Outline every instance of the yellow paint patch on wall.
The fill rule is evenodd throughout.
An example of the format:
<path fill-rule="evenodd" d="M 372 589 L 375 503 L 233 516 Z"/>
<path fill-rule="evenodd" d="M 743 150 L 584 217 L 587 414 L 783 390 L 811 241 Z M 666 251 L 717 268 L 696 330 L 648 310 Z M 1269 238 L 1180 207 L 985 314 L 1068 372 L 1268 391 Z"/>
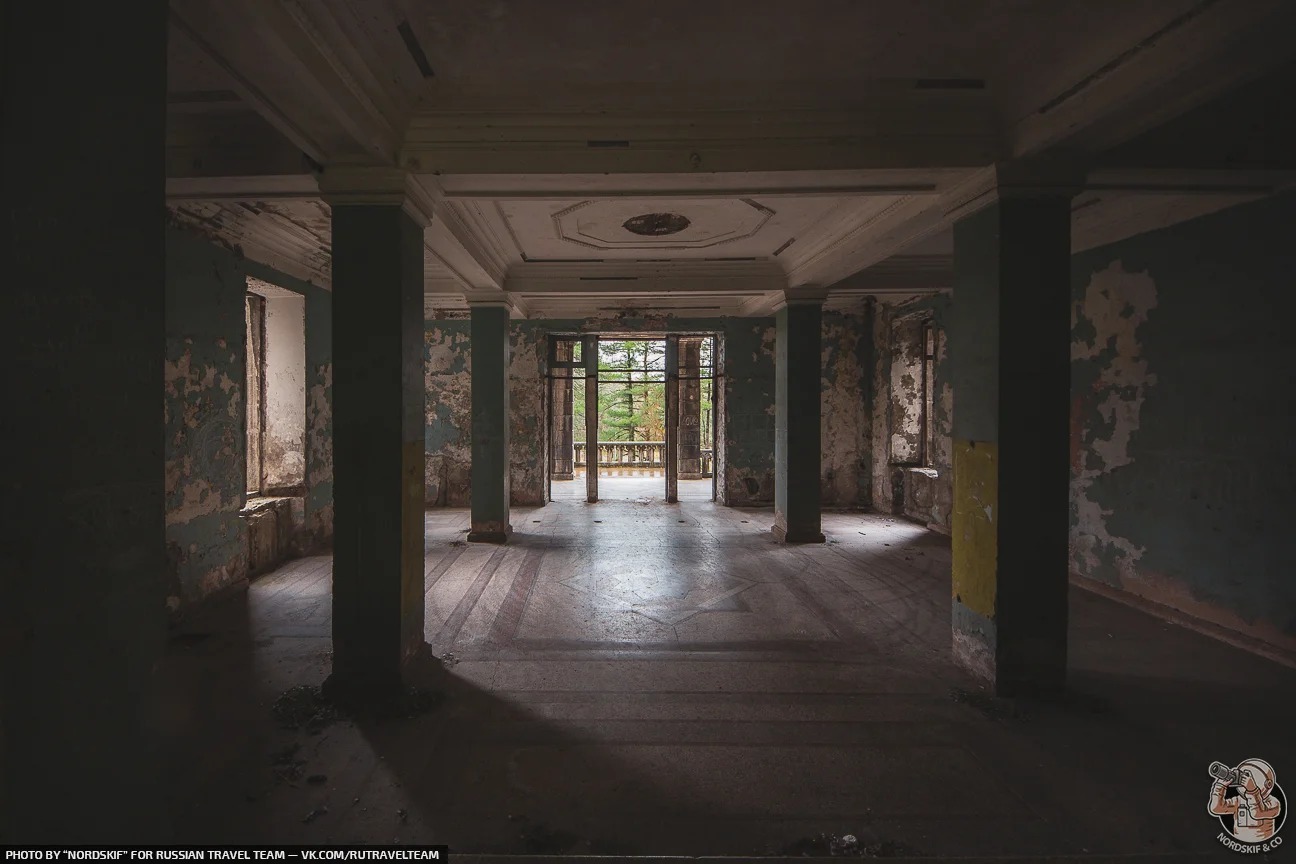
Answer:
<path fill-rule="evenodd" d="M 964 606 L 988 618 L 994 618 L 997 580 L 998 458 L 997 443 L 953 440 L 952 595 L 958 597 Z"/>

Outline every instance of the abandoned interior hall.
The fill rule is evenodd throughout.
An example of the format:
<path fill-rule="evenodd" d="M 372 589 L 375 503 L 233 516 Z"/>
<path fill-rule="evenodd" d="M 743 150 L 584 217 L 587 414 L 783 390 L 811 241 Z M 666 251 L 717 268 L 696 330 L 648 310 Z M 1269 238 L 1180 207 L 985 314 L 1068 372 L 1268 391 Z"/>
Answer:
<path fill-rule="evenodd" d="M 1265 801 L 1296 775 L 1296 604 L 1291 326 L 1296 319 L 1296 4 L 1285 0 L 658 0 L 654 3 L 498 0 L 265 0 L 15 3 L 4 7 L 5 366 L 3 540 L 0 544 L 0 843 L 447 844 L 455 860 L 875 857 L 977 861 L 1208 861 L 1283 836 Z"/>

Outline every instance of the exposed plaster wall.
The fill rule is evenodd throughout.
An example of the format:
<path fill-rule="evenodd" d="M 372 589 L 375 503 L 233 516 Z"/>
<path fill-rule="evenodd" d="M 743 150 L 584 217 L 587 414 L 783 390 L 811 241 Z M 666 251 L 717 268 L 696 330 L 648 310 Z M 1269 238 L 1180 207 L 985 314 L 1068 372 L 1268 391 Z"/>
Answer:
<path fill-rule="evenodd" d="M 467 507 L 470 503 L 471 434 L 471 357 L 468 318 L 464 315 L 452 318 L 442 317 L 425 321 L 426 424 L 425 429 L 426 458 L 425 479 L 425 505 L 431 506 Z"/>
<path fill-rule="evenodd" d="M 578 320 L 527 320 L 511 324 L 510 401 L 511 435 L 511 502 L 518 506 L 543 504 L 546 491 L 547 336 L 552 333 L 614 332 L 718 332 L 723 334 L 725 376 L 721 412 L 723 471 L 720 485 L 722 500 L 737 505 L 772 503 L 773 497 L 773 365 L 774 323 L 772 319 L 685 319 L 630 315 Z M 425 321 L 427 474 L 425 500 L 428 506 L 469 506 L 471 464 L 471 355 L 467 314 L 445 313 Z M 848 368 L 852 359 L 834 354 L 834 369 Z"/>
<path fill-rule="evenodd" d="M 948 533 L 953 503 L 952 435 L 954 395 L 952 387 L 945 329 L 952 298 L 941 293 L 898 302 L 875 304 L 872 332 L 877 343 L 873 356 L 872 382 L 877 389 L 872 404 L 872 506 L 877 510 L 906 516 Z M 936 354 L 934 371 L 932 417 L 934 429 L 931 465 L 926 469 L 913 469 L 896 463 L 916 461 L 921 453 L 921 431 L 922 321 L 931 319 L 936 333 Z"/>
<path fill-rule="evenodd" d="M 305 349 L 306 385 L 305 498 L 304 529 L 295 543 L 299 552 L 306 553 L 322 550 L 331 546 L 333 535 L 333 440 L 332 417 L 332 293 L 312 285 L 300 285 L 306 299 L 306 338 Z"/>
<path fill-rule="evenodd" d="M 1296 579 L 1291 575 L 1296 541 L 1287 517 L 1296 485 L 1296 459 L 1286 441 L 1290 433 L 1291 363 L 1284 350 L 1296 308 L 1296 254 L 1289 235 L 1296 218 L 1296 197 L 1289 195 L 1242 206 L 1077 255 L 1073 258 L 1072 425 L 1072 569 L 1078 574 L 1289 650 L 1296 649 Z"/>
<path fill-rule="evenodd" d="M 177 229 L 166 231 L 166 348 L 163 401 L 167 552 L 167 607 L 174 609 L 241 580 L 247 575 L 246 529 L 238 514 L 245 500 L 245 312 L 246 275 L 240 262 L 231 253 Z"/>
<path fill-rule="evenodd" d="M 510 328 L 511 343 L 509 373 L 510 397 L 510 495 L 512 504 L 520 506 L 540 506 L 546 502 L 548 468 L 546 423 L 548 394 L 547 379 L 547 328 L 535 321 L 519 321 Z"/>
<path fill-rule="evenodd" d="M 306 336 L 300 373 L 304 391 L 296 403 L 303 412 L 305 498 L 275 504 L 277 548 L 282 553 L 313 551 L 326 546 L 332 538 L 331 295 L 327 291 L 242 258 L 238 251 L 224 248 L 181 228 L 171 227 L 166 236 L 166 348 L 163 402 L 167 550 L 166 595 L 172 611 L 240 581 L 249 574 L 249 534 L 245 517 L 246 390 L 245 299 L 249 274 L 303 296 Z"/>
<path fill-rule="evenodd" d="M 304 441 L 303 500 L 300 507 L 292 509 L 292 539 L 285 548 L 296 554 L 312 554 L 330 549 L 333 537 L 332 361 L 332 295 L 329 290 L 287 275 L 254 261 L 244 259 L 242 263 L 249 276 L 275 287 L 279 296 L 294 295 L 304 299 L 304 347 L 303 370 L 304 384 L 302 396 Z"/>
<path fill-rule="evenodd" d="M 725 424 L 722 430 L 726 459 L 720 485 L 723 490 L 723 503 L 732 506 L 768 505 L 773 503 L 775 479 L 774 460 L 775 423 L 775 352 L 776 326 L 773 318 L 731 318 L 724 320 L 723 330 L 725 346 L 724 381 Z"/>
<path fill-rule="evenodd" d="M 870 309 L 860 313 L 825 312 L 823 318 L 822 365 L 821 501 L 824 506 L 854 507 L 869 506 L 871 469 L 870 461 L 872 416 L 871 412 L 873 335 Z"/>
<path fill-rule="evenodd" d="M 302 486 L 305 479 L 305 297 L 285 294 L 268 296 L 265 305 L 265 375 L 266 421 L 263 466 L 266 488 L 271 490 Z"/>

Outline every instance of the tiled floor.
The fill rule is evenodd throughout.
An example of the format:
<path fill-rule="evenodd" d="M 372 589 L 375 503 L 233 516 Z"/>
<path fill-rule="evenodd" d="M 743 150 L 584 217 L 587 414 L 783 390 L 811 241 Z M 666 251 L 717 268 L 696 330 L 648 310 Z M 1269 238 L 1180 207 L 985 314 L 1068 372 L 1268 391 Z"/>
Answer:
<path fill-rule="evenodd" d="M 828 831 L 927 855 L 1162 853 L 1186 861 L 1190 853 L 1218 853 L 1218 823 L 1206 813 L 1210 761 L 1262 757 L 1296 777 L 1296 673 L 1082 592 L 1072 593 L 1071 696 L 1062 703 L 1005 705 L 985 697 L 949 663 L 949 540 L 903 521 L 867 514 L 828 514 L 825 545 L 781 547 L 771 537 L 772 512 L 632 501 L 564 502 L 512 513 L 516 535 L 507 547 L 466 544 L 467 511 L 439 510 L 426 515 L 427 639 L 444 663 L 445 704 L 422 718 L 383 723 L 334 723 L 316 736 L 275 729 L 269 705 L 286 687 L 323 680 L 329 659 L 329 558 L 304 559 L 264 578 L 175 643 L 168 667 L 176 814 L 185 840 L 446 841 L 455 851 L 756 855 L 791 850 L 799 839 Z M 301 778 L 285 778 L 273 755 L 296 743 Z"/>

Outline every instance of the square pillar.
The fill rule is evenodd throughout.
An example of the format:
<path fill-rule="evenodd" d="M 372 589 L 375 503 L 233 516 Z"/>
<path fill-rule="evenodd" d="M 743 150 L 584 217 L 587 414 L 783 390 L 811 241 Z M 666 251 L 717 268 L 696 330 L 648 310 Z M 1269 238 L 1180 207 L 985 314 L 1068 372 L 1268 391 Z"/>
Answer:
<path fill-rule="evenodd" d="M 772 531 L 782 543 L 819 543 L 825 540 L 821 527 L 820 477 L 821 451 L 821 372 L 822 307 L 826 294 L 816 287 L 786 291 L 786 304 L 777 312 L 776 351 L 775 494 L 775 522 Z"/>
<path fill-rule="evenodd" d="M 327 200 L 332 205 L 333 319 L 334 556 L 333 579 L 333 671 L 326 685 L 332 698 L 367 701 L 394 698 L 402 692 L 404 665 L 424 648 L 424 484 L 423 233 L 431 209 L 413 201 L 407 179 L 397 171 L 343 172 L 329 169 L 321 182 Z"/>
<path fill-rule="evenodd" d="M 552 369 L 551 386 L 551 427 L 550 431 L 551 453 L 551 480 L 567 481 L 574 479 L 574 438 L 573 434 L 574 392 L 572 370 L 568 368 Z M 570 341 L 559 341 L 555 347 L 557 361 L 572 362 L 574 342 Z"/>
<path fill-rule="evenodd" d="M 472 542 L 505 543 L 511 533 L 509 518 L 510 491 L 509 402 L 508 376 L 510 347 L 509 332 L 510 312 L 503 302 L 471 303 L 470 339 L 472 424 L 471 430 L 471 529 L 467 539 Z"/>
<path fill-rule="evenodd" d="M 0 432 L 6 445 L 0 574 L 0 836 L 5 844 L 171 843 L 163 757 L 164 729 L 156 698 L 165 698 L 165 585 L 164 390 L 166 265 L 165 154 L 167 5 L 155 1 L 120 5 L 73 0 L 66 4 L 8 4 L 4 10 L 5 148 L 5 278 L 0 307 L 4 331 L 4 407 L 0 414 Z M 87 70 L 112 98 L 86 98 Z M 90 213 L 111 215 L 89 230 L 78 230 Z M 112 141 L 112 159 L 104 160 L 104 141 Z"/>
<path fill-rule="evenodd" d="M 1071 292 L 1070 287 L 1070 184 L 1007 183 L 1001 175 L 997 186 L 957 213 L 954 227 L 955 273 L 952 312 L 947 332 L 956 403 L 953 421 L 952 608 L 954 660 L 1005 696 L 1047 696 L 1064 688 L 1067 661 Z"/>
<path fill-rule="evenodd" d="M 684 480 L 703 479 L 702 473 L 701 384 L 701 351 L 703 338 L 699 337 L 679 337 L 679 369 L 678 478 Z"/>

